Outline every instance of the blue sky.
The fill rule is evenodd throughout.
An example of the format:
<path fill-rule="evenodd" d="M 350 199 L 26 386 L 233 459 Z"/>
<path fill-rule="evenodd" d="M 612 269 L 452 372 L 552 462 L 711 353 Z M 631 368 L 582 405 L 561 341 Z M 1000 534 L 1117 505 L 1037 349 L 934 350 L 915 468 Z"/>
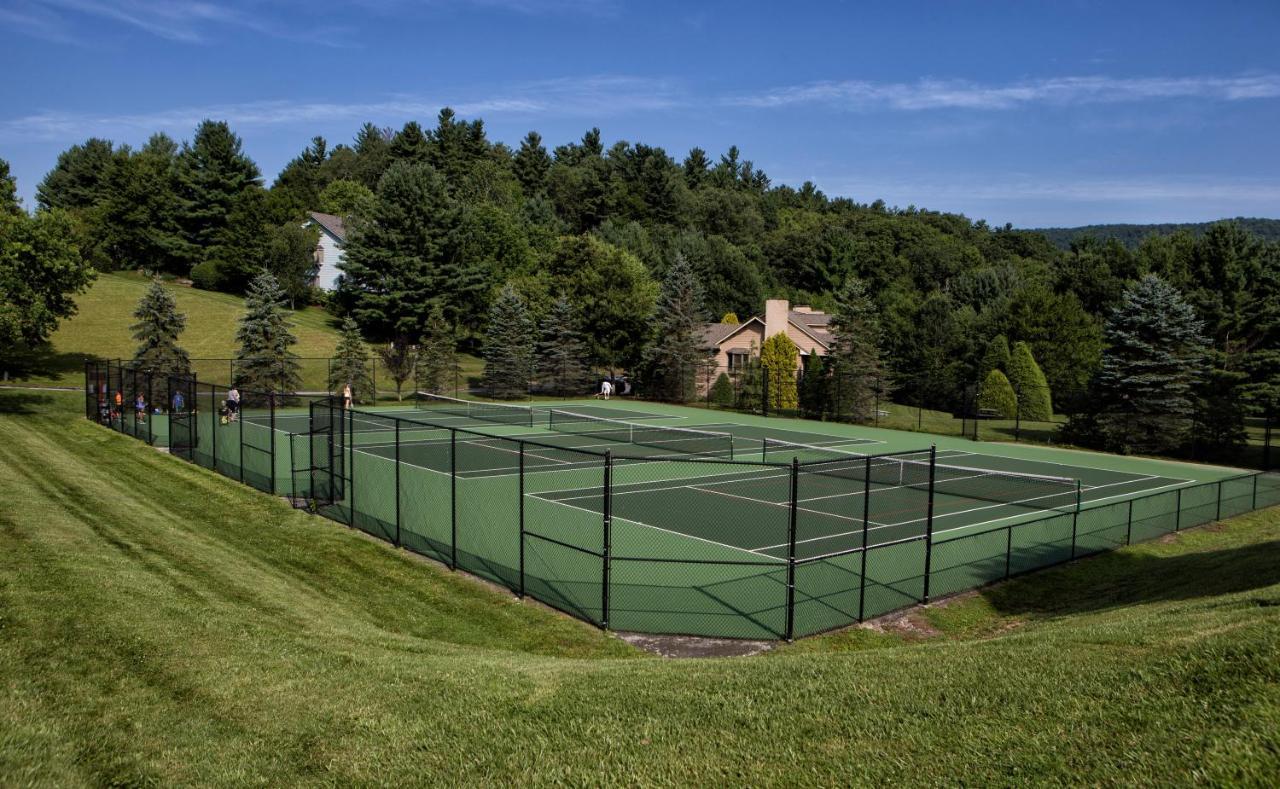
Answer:
<path fill-rule="evenodd" d="M 158 129 L 183 140 L 205 116 L 229 120 L 269 179 L 317 133 L 334 143 L 349 141 L 364 120 L 397 127 L 412 118 L 431 126 L 440 105 L 485 120 L 491 138 L 514 144 L 532 128 L 557 145 L 598 124 L 608 142 L 623 139 L 661 146 L 679 160 L 695 144 L 717 155 L 734 143 L 778 184 L 814 180 L 828 194 L 960 212 L 998 224 L 1036 226 L 1118 221 L 1200 221 L 1231 215 L 1280 217 L 1280 2 L 956 2 L 876 3 L 626 2 L 619 0 L 356 0 L 349 3 L 158 0 L 0 0 L 0 157 L 10 161 L 26 203 L 59 151 L 92 135 L 137 145 Z"/>

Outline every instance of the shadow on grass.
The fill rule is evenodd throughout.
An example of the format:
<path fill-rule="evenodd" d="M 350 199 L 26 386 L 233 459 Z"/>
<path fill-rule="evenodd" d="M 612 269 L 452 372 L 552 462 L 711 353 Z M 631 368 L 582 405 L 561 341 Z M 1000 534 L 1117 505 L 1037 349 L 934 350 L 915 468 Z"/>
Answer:
<path fill-rule="evenodd" d="M 47 412 L 47 407 L 55 400 L 51 395 L 34 392 L 15 390 L 0 390 L 0 414 L 15 414 L 28 415 L 40 412 Z"/>
<path fill-rule="evenodd" d="M 48 344 L 34 348 L 21 346 L 7 354 L 0 364 L 0 374 L 7 374 L 11 383 L 20 383 L 31 378 L 48 379 L 61 379 L 75 382 L 83 380 L 86 354 L 79 352 L 55 352 Z"/>
<path fill-rule="evenodd" d="M 1053 577 L 1041 573 L 984 590 L 982 594 L 995 609 L 1003 615 L 1053 617 L 1100 611 L 1143 603 L 1186 600 L 1260 590 L 1280 584 L 1280 539 L 1214 550 L 1165 556 L 1125 551 L 1105 554 L 1052 571 Z M 1262 596 L 1261 604 L 1280 605 L 1280 592 L 1273 589 Z"/>

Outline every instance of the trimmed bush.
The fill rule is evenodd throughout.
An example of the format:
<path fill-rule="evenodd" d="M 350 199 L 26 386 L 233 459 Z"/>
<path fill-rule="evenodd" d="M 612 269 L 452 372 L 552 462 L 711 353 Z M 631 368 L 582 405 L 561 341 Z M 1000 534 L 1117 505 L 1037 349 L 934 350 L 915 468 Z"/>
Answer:
<path fill-rule="evenodd" d="M 1011 351 L 1007 377 L 1018 399 L 1021 421 L 1048 421 L 1052 419 L 1052 407 L 1051 394 L 1045 375 L 1035 360 L 1028 345 L 1021 341 L 1014 344 Z"/>
<path fill-rule="evenodd" d="M 1004 373 L 996 368 L 987 373 L 978 396 L 978 408 L 985 411 L 991 411 L 1006 419 L 1014 419 L 1017 409 L 1017 402 L 1012 385 Z"/>
<path fill-rule="evenodd" d="M 712 404 L 720 406 L 731 407 L 734 405 L 735 393 L 732 382 L 726 373 L 721 372 L 711 387 L 709 394 L 709 400 Z"/>
<path fill-rule="evenodd" d="M 799 350 L 795 343 L 783 332 L 767 338 L 762 347 L 761 362 L 766 378 L 770 409 L 787 410 L 798 408 L 796 377 L 797 362 Z"/>

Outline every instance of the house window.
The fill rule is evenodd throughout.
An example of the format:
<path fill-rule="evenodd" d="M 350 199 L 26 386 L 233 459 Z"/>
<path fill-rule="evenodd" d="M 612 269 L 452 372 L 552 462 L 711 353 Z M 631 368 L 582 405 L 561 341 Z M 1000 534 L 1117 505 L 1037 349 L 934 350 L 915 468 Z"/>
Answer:
<path fill-rule="evenodd" d="M 741 349 L 730 350 L 727 355 L 728 365 L 729 372 L 739 372 L 745 368 L 749 356 L 749 352 Z"/>

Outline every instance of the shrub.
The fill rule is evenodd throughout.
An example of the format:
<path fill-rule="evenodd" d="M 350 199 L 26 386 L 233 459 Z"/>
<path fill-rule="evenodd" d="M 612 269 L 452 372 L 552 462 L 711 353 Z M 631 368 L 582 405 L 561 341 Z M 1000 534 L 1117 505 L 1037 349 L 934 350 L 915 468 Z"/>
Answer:
<path fill-rule="evenodd" d="M 1051 393 L 1044 374 L 1034 358 L 1028 345 L 1021 341 L 1014 344 L 1011 351 L 1007 377 L 1015 393 L 1020 408 L 1019 415 L 1023 421 L 1049 421 L 1052 417 Z"/>
<path fill-rule="evenodd" d="M 712 404 L 720 406 L 731 407 L 734 405 L 735 395 L 733 384 L 726 373 L 721 372 L 711 387 L 709 394 L 709 400 Z"/>
<path fill-rule="evenodd" d="M 206 290 L 218 290 L 221 282 L 221 278 L 217 264 L 212 261 L 205 261 L 193 267 L 191 271 L 190 278 L 194 287 Z"/>
<path fill-rule="evenodd" d="M 1009 380 L 999 369 L 994 369 L 989 372 L 984 380 L 978 396 L 978 409 L 992 411 L 1004 418 L 1011 419 L 1015 417 L 1017 409 L 1017 400 Z"/>

